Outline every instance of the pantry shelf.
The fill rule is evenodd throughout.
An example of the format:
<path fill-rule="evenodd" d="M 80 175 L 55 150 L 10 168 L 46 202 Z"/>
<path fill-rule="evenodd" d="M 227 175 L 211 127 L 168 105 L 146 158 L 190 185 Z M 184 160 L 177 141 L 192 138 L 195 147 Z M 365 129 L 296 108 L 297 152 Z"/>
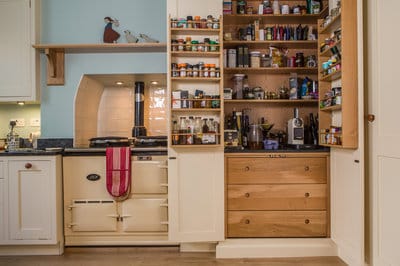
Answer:
<path fill-rule="evenodd" d="M 324 111 L 329 112 L 339 110 L 343 109 L 342 108 L 342 106 L 340 105 L 334 105 L 332 106 L 320 108 L 320 111 Z"/>
<path fill-rule="evenodd" d="M 174 112 L 221 112 L 221 109 L 217 108 L 176 108 L 172 108 L 171 111 Z M 175 100 L 176 99 L 172 100 L 175 101 Z M 187 98 L 186 100 L 188 101 Z M 190 99 L 189 100 L 190 102 Z"/>
<path fill-rule="evenodd" d="M 198 52 L 180 51 L 181 52 L 172 51 L 171 54 L 172 57 L 206 57 L 217 58 L 220 56 L 220 52 Z"/>
<path fill-rule="evenodd" d="M 341 45 L 341 40 L 338 41 L 333 45 L 322 52 L 320 52 L 319 56 L 322 57 L 330 57 L 332 53 L 331 52 L 331 48 L 336 47 L 340 47 Z M 340 48 L 339 50 L 341 50 Z"/>
<path fill-rule="evenodd" d="M 247 41 L 234 40 L 230 41 L 224 41 L 224 46 L 225 48 L 229 48 L 234 47 L 240 45 L 247 45 L 251 48 L 260 49 L 265 49 L 269 47 L 270 46 L 280 46 L 289 48 L 304 49 L 313 49 L 317 48 L 318 44 L 319 43 L 315 40 L 292 41 L 276 40 L 254 41 Z"/>
<path fill-rule="evenodd" d="M 331 20 L 330 23 L 325 26 L 321 23 L 319 24 L 320 30 L 320 34 L 325 34 L 330 32 L 336 30 L 336 29 L 341 27 L 341 14 L 339 14 Z"/>
<path fill-rule="evenodd" d="M 316 104 L 318 101 L 318 99 L 309 99 L 305 100 L 301 99 L 297 100 L 281 99 L 266 99 L 262 100 L 252 99 L 234 99 L 230 100 L 224 100 L 224 103 L 230 103 L 234 104 L 239 103 L 265 103 L 284 104 L 290 103 L 293 104 L 302 104 L 300 103 L 307 104 Z"/>
<path fill-rule="evenodd" d="M 174 81 L 181 81 L 196 82 L 200 82 L 198 81 L 205 82 L 217 82 L 221 81 L 221 78 L 217 78 L 199 77 L 171 77 L 171 80 Z"/>
<path fill-rule="evenodd" d="M 218 34 L 220 30 L 219 29 L 215 29 L 191 28 L 171 28 L 171 34 L 176 35 L 203 35 L 214 34 Z"/>
<path fill-rule="evenodd" d="M 332 81 L 337 80 L 341 78 L 341 74 L 342 74 L 341 70 L 337 70 L 337 71 L 328 75 L 324 76 L 320 78 L 320 81 Z"/>
<path fill-rule="evenodd" d="M 317 74 L 318 72 L 318 68 L 296 67 L 282 67 L 278 68 L 272 67 L 265 67 L 255 68 L 249 67 L 251 68 L 224 68 L 225 73 L 252 73 L 269 74 L 267 73 L 274 74 L 288 74 L 292 73 L 307 74 Z"/>
<path fill-rule="evenodd" d="M 325 16 L 328 14 L 328 7 L 326 7 L 318 14 L 307 14 L 303 15 L 299 14 L 244 14 L 224 14 L 224 25 L 237 24 L 247 24 L 251 23 L 255 20 L 259 20 L 264 24 L 287 23 L 295 23 L 297 24 L 301 23 L 305 24 L 309 23 L 310 24 L 315 24 L 316 20 Z"/>

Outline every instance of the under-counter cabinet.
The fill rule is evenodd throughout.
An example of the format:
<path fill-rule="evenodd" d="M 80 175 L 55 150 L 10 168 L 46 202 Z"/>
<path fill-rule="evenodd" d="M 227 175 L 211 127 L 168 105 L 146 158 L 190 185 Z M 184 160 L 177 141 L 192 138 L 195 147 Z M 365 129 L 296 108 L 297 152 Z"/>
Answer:
<path fill-rule="evenodd" d="M 62 194 L 61 156 L 19 156 L 17 157 L 8 157 L 1 162 L 2 174 L 4 174 L 4 178 L 0 178 L 0 186 L 2 195 L 0 203 L 0 208 L 3 212 L 2 227 L 2 238 L 0 242 L 0 254 L 62 254 L 64 245 L 62 231 L 62 208 L 61 210 Z"/>
<path fill-rule="evenodd" d="M 227 208 L 226 215 L 227 238 L 242 237 L 329 237 L 329 191 L 328 187 L 329 181 L 329 153 L 268 153 L 266 154 L 225 154 L 226 174 L 226 188 L 227 192 L 226 201 Z"/>
<path fill-rule="evenodd" d="M 5 223 L 4 219 L 5 215 L 5 200 L 7 193 L 6 195 L 5 182 L 5 171 L 4 166 L 5 164 L 3 160 L 0 160 L 0 217 L 2 217 L 0 220 L 0 242 L 3 242 L 5 239 Z"/>
<path fill-rule="evenodd" d="M 0 56 L 1 60 L 0 65 L 0 101 L 6 102 L 15 101 L 35 101 L 39 100 L 39 78 L 37 74 L 38 67 L 39 62 L 38 53 L 32 46 L 38 38 L 40 0 L 0 0 L 0 31 L 2 35 L 2 41 L 0 45 Z"/>

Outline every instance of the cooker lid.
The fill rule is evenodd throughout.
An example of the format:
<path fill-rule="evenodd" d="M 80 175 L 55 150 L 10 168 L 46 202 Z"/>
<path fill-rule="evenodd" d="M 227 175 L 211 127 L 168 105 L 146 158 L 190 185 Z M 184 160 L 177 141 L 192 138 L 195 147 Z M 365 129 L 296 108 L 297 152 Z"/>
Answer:
<path fill-rule="evenodd" d="M 106 137 L 98 137 L 92 138 L 88 141 L 90 141 L 90 147 L 103 147 L 122 146 L 129 146 L 130 144 L 130 142 L 128 138 L 126 137 L 108 136 Z"/>

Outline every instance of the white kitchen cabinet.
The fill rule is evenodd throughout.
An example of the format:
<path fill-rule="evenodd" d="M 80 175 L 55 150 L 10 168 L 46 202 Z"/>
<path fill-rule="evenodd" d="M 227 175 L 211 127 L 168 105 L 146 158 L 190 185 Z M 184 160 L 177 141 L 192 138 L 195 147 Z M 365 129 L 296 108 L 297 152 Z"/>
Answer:
<path fill-rule="evenodd" d="M 5 188 L 4 169 L 4 161 L 0 160 L 0 218 L 0 244 L 5 238 L 5 206 L 6 192 Z"/>
<path fill-rule="evenodd" d="M 0 179 L 0 190 L 3 185 L 4 195 L 8 195 L 7 199 L 3 203 L 3 213 L 2 218 L 4 232 L 3 239 L 0 243 L 0 254 L 61 254 L 63 250 L 62 221 L 62 187 L 61 164 L 61 156 L 20 156 L 16 157 L 4 157 L 6 168 L 4 172 L 4 179 Z"/>
<path fill-rule="evenodd" d="M 188 242 L 212 242 L 224 240 L 224 157 L 222 149 L 189 150 L 179 150 L 179 154 L 171 148 L 169 152 L 170 158 L 168 166 L 169 186 L 169 237 L 171 241 Z"/>
<path fill-rule="evenodd" d="M 32 46 L 38 39 L 39 32 L 38 27 L 40 0 L 0 0 L 0 30 L 2 37 L 2 41 L 0 45 L 0 89 L 0 102 L 21 101 L 38 101 L 39 83 L 38 71 L 39 67 L 38 53 Z"/>

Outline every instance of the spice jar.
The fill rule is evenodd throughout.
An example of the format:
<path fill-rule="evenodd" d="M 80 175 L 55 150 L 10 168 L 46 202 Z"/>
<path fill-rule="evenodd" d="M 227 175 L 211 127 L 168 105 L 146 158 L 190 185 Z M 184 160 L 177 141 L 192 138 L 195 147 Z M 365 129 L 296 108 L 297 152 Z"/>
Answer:
<path fill-rule="evenodd" d="M 199 41 L 195 40 L 194 39 L 191 43 L 192 47 L 191 46 L 192 49 L 191 50 L 195 52 L 198 51 L 198 47 Z"/>
<path fill-rule="evenodd" d="M 209 77 L 210 77 L 214 78 L 216 75 L 216 68 L 215 66 L 217 65 L 213 64 L 209 64 Z"/>
<path fill-rule="evenodd" d="M 297 53 L 296 54 L 295 67 L 304 67 L 304 54 L 301 52 Z"/>
<path fill-rule="evenodd" d="M 185 40 L 181 39 L 176 40 L 178 41 L 178 51 L 184 51 L 184 41 Z"/>
<path fill-rule="evenodd" d="M 250 57 L 251 61 L 250 59 L 251 67 L 254 68 L 259 68 L 260 66 L 260 57 L 261 53 L 258 51 L 254 51 L 250 52 Z"/>
<path fill-rule="evenodd" d="M 200 28 L 201 27 L 200 22 L 201 20 L 200 16 L 195 16 L 194 19 L 194 28 Z"/>
<path fill-rule="evenodd" d="M 219 19 L 215 18 L 213 20 L 213 24 L 212 28 L 215 29 L 219 29 L 220 25 L 219 27 Z"/>
<path fill-rule="evenodd" d="M 263 54 L 261 57 L 260 62 L 260 66 L 263 67 L 271 67 L 271 57 L 267 54 Z"/>
<path fill-rule="evenodd" d="M 180 72 L 180 77 L 186 77 L 186 65 L 187 67 L 186 63 L 180 63 L 179 65 L 178 63 L 179 74 Z"/>
<path fill-rule="evenodd" d="M 191 76 L 195 77 L 198 77 L 199 75 L 199 66 L 200 65 L 196 64 L 194 65 L 193 66 L 193 70 L 192 71 L 193 75 Z"/>
<path fill-rule="evenodd" d="M 185 50 L 187 51 L 191 51 L 192 47 L 191 42 L 191 40 L 192 42 L 191 37 L 186 37 L 186 41 Z"/>
<path fill-rule="evenodd" d="M 208 15 L 207 18 L 207 27 L 208 29 L 212 29 L 213 27 L 213 19 L 212 15 Z"/>
<path fill-rule="evenodd" d="M 209 77 L 209 66 L 210 68 L 209 64 L 205 64 L 203 70 L 203 76 L 205 77 Z"/>
<path fill-rule="evenodd" d="M 216 52 L 217 50 L 217 45 L 216 41 L 211 41 L 209 42 L 210 48 L 210 52 Z"/>
<path fill-rule="evenodd" d="M 178 41 L 176 40 L 171 40 L 171 50 L 174 51 L 178 51 Z"/>
<path fill-rule="evenodd" d="M 191 64 L 187 64 L 186 69 L 186 76 L 189 77 L 193 77 L 193 68 Z"/>

